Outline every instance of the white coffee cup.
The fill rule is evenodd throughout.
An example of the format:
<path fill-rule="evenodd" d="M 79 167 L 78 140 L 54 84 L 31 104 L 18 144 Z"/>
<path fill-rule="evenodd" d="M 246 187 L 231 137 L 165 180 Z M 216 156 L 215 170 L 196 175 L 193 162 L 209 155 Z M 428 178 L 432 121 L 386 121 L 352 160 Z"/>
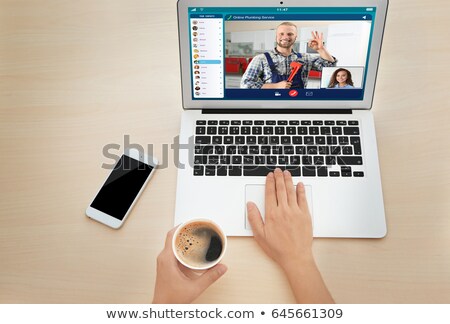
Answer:
<path fill-rule="evenodd" d="M 219 225 L 208 219 L 199 218 L 190 220 L 180 225 L 175 231 L 172 242 L 172 250 L 178 261 L 185 266 L 194 270 L 205 270 L 214 266 L 220 262 L 224 255 L 227 247 L 227 237 Z"/>

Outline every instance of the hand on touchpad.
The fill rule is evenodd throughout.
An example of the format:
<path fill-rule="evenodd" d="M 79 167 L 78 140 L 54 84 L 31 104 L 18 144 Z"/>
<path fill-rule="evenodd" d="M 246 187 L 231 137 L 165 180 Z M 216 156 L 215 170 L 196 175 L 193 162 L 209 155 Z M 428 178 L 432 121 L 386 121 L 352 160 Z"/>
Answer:
<path fill-rule="evenodd" d="M 250 201 L 254 202 L 258 208 L 264 220 L 265 214 L 265 185 L 259 184 L 257 185 L 246 185 L 245 196 L 245 200 L 246 204 Z M 309 209 L 311 216 L 313 222 L 314 219 L 313 214 L 312 193 L 312 189 L 310 185 L 305 185 L 305 191 Z M 251 227 L 248 221 L 247 216 L 247 209 L 245 204 L 245 228 L 251 230 Z"/>

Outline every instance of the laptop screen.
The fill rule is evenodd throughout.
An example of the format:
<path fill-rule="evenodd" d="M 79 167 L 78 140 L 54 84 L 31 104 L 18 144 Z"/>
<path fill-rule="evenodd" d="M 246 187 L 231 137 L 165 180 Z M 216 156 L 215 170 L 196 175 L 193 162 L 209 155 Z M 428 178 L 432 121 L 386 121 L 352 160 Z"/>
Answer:
<path fill-rule="evenodd" d="M 203 8 L 188 7 L 188 20 L 192 100 L 335 100 L 363 100 L 376 7 L 304 7 L 285 8 L 255 7 L 207 7 Z"/>

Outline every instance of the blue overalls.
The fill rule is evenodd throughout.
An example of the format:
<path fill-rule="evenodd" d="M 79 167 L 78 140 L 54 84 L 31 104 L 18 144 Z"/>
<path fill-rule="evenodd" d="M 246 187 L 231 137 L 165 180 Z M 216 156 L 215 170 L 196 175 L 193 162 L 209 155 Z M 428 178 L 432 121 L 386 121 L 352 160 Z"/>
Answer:
<path fill-rule="evenodd" d="M 264 54 L 267 60 L 272 73 L 272 77 L 271 79 L 272 83 L 277 83 L 282 81 L 286 81 L 289 77 L 290 73 L 287 75 L 280 75 L 277 71 L 274 63 L 269 53 L 265 52 Z M 301 72 L 303 68 L 303 64 L 302 66 L 293 79 L 291 88 L 304 88 L 304 84 L 302 79 L 301 76 Z M 298 54 L 300 58 L 301 58 L 301 54 Z"/>

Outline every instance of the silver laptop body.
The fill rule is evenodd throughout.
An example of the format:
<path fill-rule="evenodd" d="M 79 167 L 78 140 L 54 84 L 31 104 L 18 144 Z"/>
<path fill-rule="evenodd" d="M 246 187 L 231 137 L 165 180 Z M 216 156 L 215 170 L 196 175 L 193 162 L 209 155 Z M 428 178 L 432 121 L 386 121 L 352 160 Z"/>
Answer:
<path fill-rule="evenodd" d="M 301 180 L 305 185 L 312 218 L 314 237 L 380 238 L 387 234 L 374 123 L 371 109 L 387 8 L 387 0 L 353 1 L 349 0 L 303 1 L 281 1 L 227 0 L 204 1 L 198 0 L 179 0 L 178 15 L 183 106 L 180 135 L 180 143 L 175 215 L 174 224 L 194 218 L 209 218 L 220 224 L 228 236 L 251 236 L 252 232 L 246 218 L 246 201 L 255 201 L 264 215 L 264 192 L 265 174 L 277 167 L 290 170 L 296 183 Z M 255 70 L 259 82 L 276 83 L 279 78 L 288 78 L 294 69 L 275 52 L 277 26 L 284 22 L 295 24 L 298 34 L 292 50 L 303 67 L 293 76 L 292 87 L 288 89 L 263 89 L 250 82 L 246 83 Z M 323 56 L 309 46 L 315 31 L 323 35 L 324 46 L 335 60 L 335 64 L 311 67 L 311 62 Z M 339 78 L 338 73 L 347 75 L 346 82 Z M 267 55 L 271 56 L 274 64 L 270 65 Z M 281 61 L 285 64 L 285 75 L 282 71 Z M 271 76 L 270 80 L 264 80 L 263 74 Z M 353 86 L 348 82 L 351 74 Z"/>

